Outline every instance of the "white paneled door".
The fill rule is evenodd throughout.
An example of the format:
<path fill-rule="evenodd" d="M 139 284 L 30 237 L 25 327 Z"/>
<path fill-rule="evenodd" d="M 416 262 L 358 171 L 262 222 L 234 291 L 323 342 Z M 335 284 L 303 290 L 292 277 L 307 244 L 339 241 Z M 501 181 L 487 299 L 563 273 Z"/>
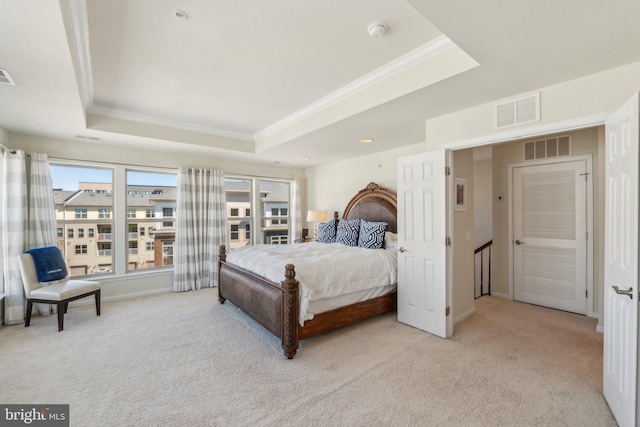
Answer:
<path fill-rule="evenodd" d="M 604 343 L 603 366 L 603 393 L 620 427 L 639 425 L 637 384 L 638 344 L 638 208 L 639 151 L 639 97 L 637 92 L 631 99 L 606 121 L 606 149 L 605 168 L 606 172 L 604 282 Z"/>
<path fill-rule="evenodd" d="M 581 314 L 587 313 L 587 185 L 591 185 L 590 172 L 590 157 L 577 160 L 512 167 L 513 237 L 513 287 L 515 300 Z"/>
<path fill-rule="evenodd" d="M 447 315 L 447 300 L 446 265 L 447 260 L 446 231 L 446 201 L 445 152 L 441 150 L 398 159 L 398 170 L 398 320 L 407 324 L 445 338 L 452 335 L 452 323 Z"/>

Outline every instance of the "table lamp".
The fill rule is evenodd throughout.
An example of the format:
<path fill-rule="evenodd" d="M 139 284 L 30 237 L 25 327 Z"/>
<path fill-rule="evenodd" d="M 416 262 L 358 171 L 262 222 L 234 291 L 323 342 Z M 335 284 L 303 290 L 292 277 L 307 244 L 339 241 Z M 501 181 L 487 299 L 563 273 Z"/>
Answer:
<path fill-rule="evenodd" d="M 313 241 L 317 241 L 318 223 L 326 221 L 328 217 L 328 213 L 326 211 L 316 210 L 309 210 L 307 214 L 307 222 L 312 223 L 313 225 Z"/>

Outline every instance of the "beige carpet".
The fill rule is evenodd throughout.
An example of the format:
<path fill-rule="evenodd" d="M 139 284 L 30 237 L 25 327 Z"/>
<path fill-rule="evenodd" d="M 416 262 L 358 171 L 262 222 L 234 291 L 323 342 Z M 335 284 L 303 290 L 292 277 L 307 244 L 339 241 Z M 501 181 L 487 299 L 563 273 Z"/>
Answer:
<path fill-rule="evenodd" d="M 602 335 L 594 331 L 595 321 L 585 317 L 485 296 L 476 301 L 478 312 L 456 326 L 454 337 L 446 341 L 397 322 L 394 314 L 384 315 L 305 342 L 294 360 L 283 358 L 279 341 L 230 304 L 219 305 L 214 289 L 177 294 L 162 294 L 140 299 L 104 303 L 102 317 L 96 317 L 92 306 L 72 307 L 65 319 L 65 331 L 58 333 L 55 317 L 33 319 L 30 327 L 14 326 L 0 328 L 0 402 L 5 403 L 70 403 L 71 426 L 207 426 L 248 425 L 375 426 L 607 426 L 616 424 L 602 395 Z"/>

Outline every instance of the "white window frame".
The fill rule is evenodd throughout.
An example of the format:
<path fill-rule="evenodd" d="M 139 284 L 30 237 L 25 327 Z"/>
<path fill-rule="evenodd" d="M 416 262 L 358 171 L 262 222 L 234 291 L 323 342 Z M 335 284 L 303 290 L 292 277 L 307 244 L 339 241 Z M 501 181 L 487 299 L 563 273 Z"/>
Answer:
<path fill-rule="evenodd" d="M 128 243 L 128 226 L 127 221 L 133 218 L 127 218 L 127 204 L 126 171 L 130 170 L 154 173 L 166 173 L 178 175 L 178 168 L 145 167 L 133 165 L 97 162 L 55 158 L 48 159 L 52 165 L 77 167 L 108 169 L 112 170 L 113 182 L 113 204 L 109 210 L 109 218 L 98 218 L 111 220 L 111 232 L 112 238 L 111 243 L 112 261 L 111 274 L 116 277 L 121 277 L 133 274 L 138 275 L 152 275 L 157 274 L 159 270 L 173 270 L 173 265 L 146 269 L 127 271 L 128 254 L 129 250 Z M 95 235 L 100 234 L 96 228 Z M 119 216 L 117 212 L 123 212 Z"/>

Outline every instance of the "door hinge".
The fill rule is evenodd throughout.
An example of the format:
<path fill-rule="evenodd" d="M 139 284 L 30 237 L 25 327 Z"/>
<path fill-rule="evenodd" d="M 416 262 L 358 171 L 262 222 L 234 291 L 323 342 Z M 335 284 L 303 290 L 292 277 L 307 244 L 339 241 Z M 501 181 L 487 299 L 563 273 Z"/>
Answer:
<path fill-rule="evenodd" d="M 449 247 L 450 245 L 451 247 L 451 241 L 450 237 L 446 237 L 445 241 L 445 245 Z"/>
<path fill-rule="evenodd" d="M 451 171 L 450 172 L 450 168 L 451 167 L 447 166 L 445 168 L 445 175 L 448 176 L 450 175 Z"/>
<path fill-rule="evenodd" d="M 447 306 L 445 312 L 446 316 L 449 316 L 450 312 L 450 307 Z"/>
<path fill-rule="evenodd" d="M 585 297 L 588 298 L 588 290 L 586 290 L 585 293 Z"/>

